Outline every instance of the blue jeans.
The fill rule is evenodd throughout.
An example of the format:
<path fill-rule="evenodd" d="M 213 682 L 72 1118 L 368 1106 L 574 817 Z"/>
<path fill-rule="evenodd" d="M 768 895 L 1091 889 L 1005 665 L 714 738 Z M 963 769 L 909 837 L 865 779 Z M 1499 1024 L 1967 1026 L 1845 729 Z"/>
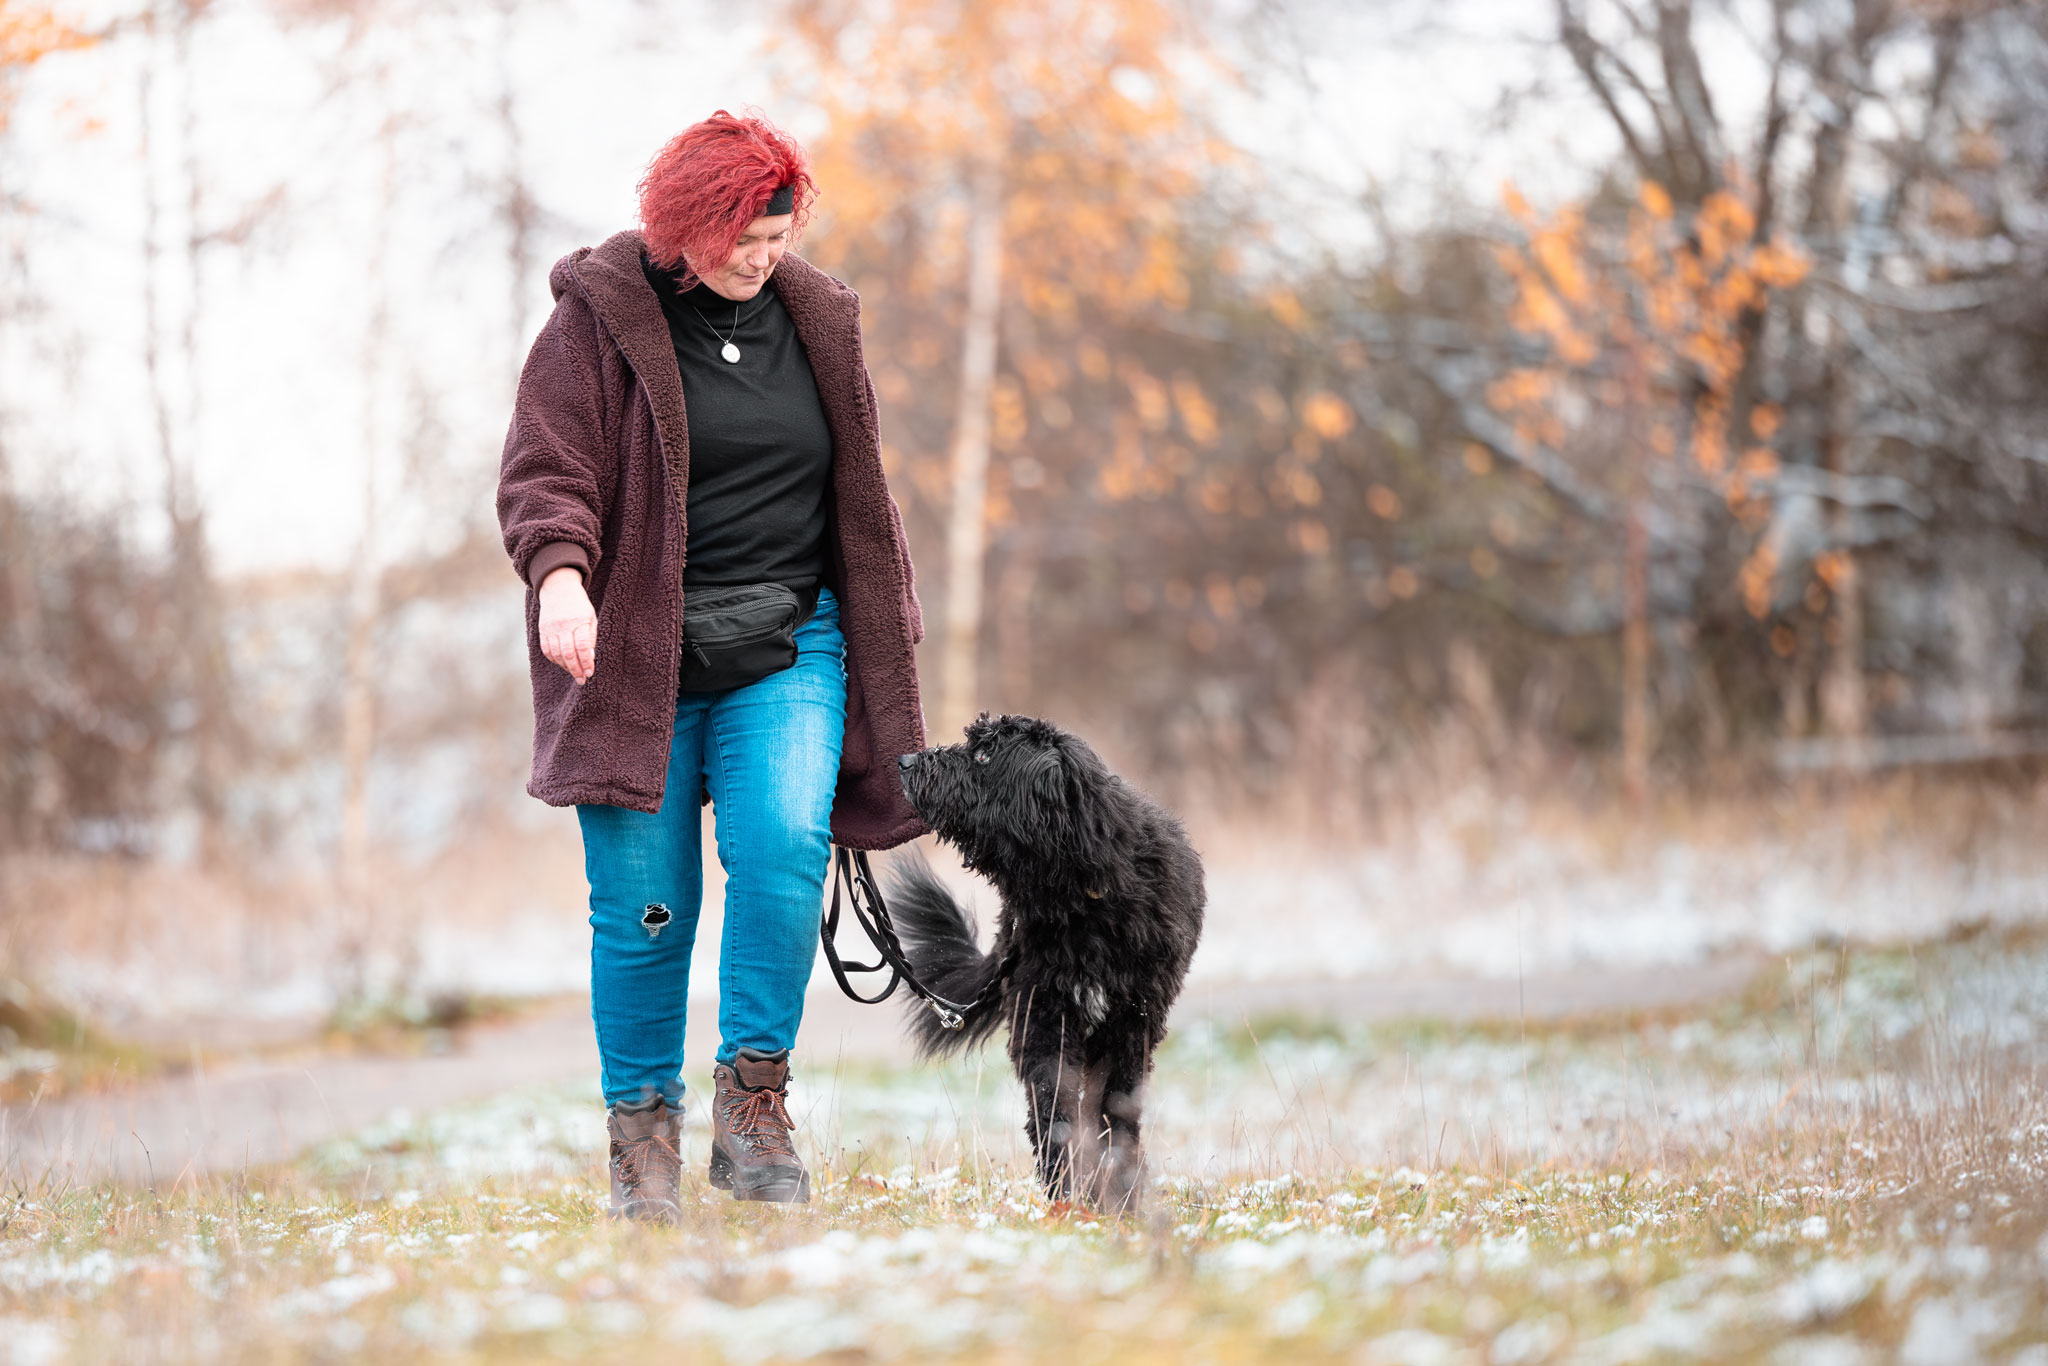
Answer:
<path fill-rule="evenodd" d="M 728 876 L 719 978 L 721 1046 L 716 1058 L 729 1064 L 743 1046 L 775 1052 L 795 1042 L 815 952 L 846 706 L 845 648 L 835 596 L 821 587 L 816 613 L 796 631 L 797 662 L 787 669 L 726 693 L 679 693 L 663 805 L 655 815 L 599 804 L 578 805 L 591 893 L 592 1003 L 606 1104 L 660 1095 L 679 1106 L 689 972 L 702 895 L 701 802 L 707 789 L 714 807 L 718 856 Z"/>

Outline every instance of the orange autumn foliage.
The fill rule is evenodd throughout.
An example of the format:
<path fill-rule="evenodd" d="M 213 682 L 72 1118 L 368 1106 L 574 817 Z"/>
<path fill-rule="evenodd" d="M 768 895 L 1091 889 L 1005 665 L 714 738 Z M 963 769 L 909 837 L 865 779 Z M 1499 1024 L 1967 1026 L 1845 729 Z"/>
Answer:
<path fill-rule="evenodd" d="M 1224 151 L 1202 132 L 1183 98 L 1188 40 L 1166 0 L 796 0 L 777 43 L 826 125 L 808 144 L 821 193 L 815 251 L 819 263 L 861 279 L 863 262 L 893 281 L 887 307 L 910 328 L 931 327 L 930 364 L 951 351 L 942 323 L 962 290 L 961 230 L 979 176 L 999 185 L 1003 299 L 1031 320 L 1005 332 L 1002 362 L 1024 385 L 997 390 L 997 450 L 1015 450 L 1032 413 L 1052 414 L 1055 429 L 1069 409 L 1065 394 L 1080 376 L 1101 380 L 1113 369 L 1088 331 L 1091 322 L 1184 307 L 1189 291 L 1179 212 Z M 1170 486 L 1168 430 L 1178 414 L 1181 439 L 1203 448 L 1217 441 L 1216 403 L 1190 375 L 1152 375 L 1120 356 L 1113 367 L 1128 406 L 1098 487 L 1113 500 Z"/>
<path fill-rule="evenodd" d="M 63 50 L 88 46 L 93 40 L 80 30 L 59 18 L 51 7 L 14 0 L 0 0 L 0 128 L 6 127 L 12 103 L 12 81 L 23 71 L 48 56 Z"/>
<path fill-rule="evenodd" d="M 1775 473 L 1776 459 L 1767 446 L 1782 416 L 1773 407 L 1759 404 L 1749 415 L 1747 432 L 1730 432 L 1731 403 L 1746 362 L 1744 320 L 1764 308 L 1772 294 L 1800 283 L 1809 268 L 1801 254 L 1776 242 L 1757 239 L 1754 214 L 1740 193 L 1725 189 L 1710 194 L 1690 217 L 1679 215 L 1664 187 L 1645 181 L 1622 222 L 1589 223 L 1582 208 L 1568 207 L 1545 219 L 1510 186 L 1502 200 L 1526 239 L 1496 253 L 1516 290 L 1509 321 L 1519 330 L 1548 342 L 1543 362 L 1513 369 L 1489 386 L 1489 404 L 1511 420 L 1519 439 L 1567 449 L 1587 413 L 1622 421 L 1624 463 L 1684 455 L 1723 490 L 1733 511 L 1747 523 L 1758 499 L 1755 483 Z M 1767 607 L 1770 565 L 1753 557 L 1741 576 L 1745 600 L 1758 616 Z"/>
<path fill-rule="evenodd" d="M 1550 342 L 1549 362 L 1511 371 L 1492 386 L 1493 406 L 1534 430 L 1556 411 L 1566 377 L 1592 381 L 1636 410 L 1665 409 L 1667 423 L 1645 423 L 1645 430 L 1669 434 L 1669 412 L 1685 392 L 1697 393 L 1690 412 L 1676 414 L 1689 429 L 1689 454 L 1705 473 L 1720 474 L 1728 461 L 1727 405 L 1744 360 L 1739 324 L 1746 313 L 1762 307 L 1769 293 L 1798 284 L 1808 269 L 1802 256 L 1780 244 L 1754 240 L 1754 216 L 1740 195 L 1726 189 L 1710 194 L 1689 222 L 1681 223 L 1662 187 L 1646 182 L 1621 231 L 1590 228 L 1581 209 L 1569 206 L 1545 221 L 1510 187 L 1502 195 L 1510 213 L 1527 234 L 1525 245 L 1500 248 L 1497 258 L 1516 286 L 1511 323 Z M 1775 426 L 1774 414 L 1757 425 Z"/>

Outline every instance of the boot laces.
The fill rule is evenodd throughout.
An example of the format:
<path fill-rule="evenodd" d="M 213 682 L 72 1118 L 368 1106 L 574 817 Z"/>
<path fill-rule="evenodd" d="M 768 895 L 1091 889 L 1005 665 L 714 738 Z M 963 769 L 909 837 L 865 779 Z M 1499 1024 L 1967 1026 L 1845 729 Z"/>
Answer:
<path fill-rule="evenodd" d="M 660 1135 L 654 1134 L 644 1138 L 615 1141 L 614 1159 L 622 1184 L 634 1189 L 659 1176 L 666 1165 L 679 1164 L 680 1159 L 674 1148 Z"/>
<path fill-rule="evenodd" d="M 793 1123 L 787 1111 L 783 1093 L 772 1089 L 750 1090 L 737 1086 L 728 1094 L 725 1109 L 728 1126 L 735 1134 L 745 1137 L 758 1151 L 795 1157 L 790 1139 Z"/>

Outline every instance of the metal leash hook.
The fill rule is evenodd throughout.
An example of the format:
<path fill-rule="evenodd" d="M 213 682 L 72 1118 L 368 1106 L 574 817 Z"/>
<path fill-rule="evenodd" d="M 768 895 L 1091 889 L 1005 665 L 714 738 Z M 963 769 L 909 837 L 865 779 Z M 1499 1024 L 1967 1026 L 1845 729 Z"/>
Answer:
<path fill-rule="evenodd" d="M 914 975 L 897 936 L 886 904 L 864 852 L 835 848 L 832 893 L 820 923 L 820 940 L 827 960 L 844 994 L 862 1004 L 876 1004 L 890 997 L 900 982 L 932 1009 L 946 1031 L 963 1030 L 967 1014 L 979 1009 L 994 997 L 1014 966 L 1014 951 L 1002 961 L 995 976 L 965 1005 L 941 999 Z M 847 963 L 839 955 L 835 941 L 840 912 L 840 882 L 850 883 L 846 901 L 879 957 L 875 963 Z M 891 972 L 888 984 L 875 996 L 862 996 L 853 988 L 847 973 L 886 971 Z"/>

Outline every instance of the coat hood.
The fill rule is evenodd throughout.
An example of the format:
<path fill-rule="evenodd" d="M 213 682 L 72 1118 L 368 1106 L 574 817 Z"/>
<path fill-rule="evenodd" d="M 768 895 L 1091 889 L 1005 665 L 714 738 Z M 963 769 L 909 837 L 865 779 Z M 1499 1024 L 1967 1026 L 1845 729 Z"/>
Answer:
<path fill-rule="evenodd" d="M 661 346 L 669 346 L 666 321 L 644 274 L 645 239 L 639 231 L 618 232 L 595 247 L 581 247 L 558 260 L 550 271 L 549 283 L 554 301 L 573 291 L 581 295 L 598 314 L 617 343 L 634 359 L 627 337 L 642 345 L 658 341 Z M 771 280 L 800 329 L 807 324 L 827 326 L 858 320 L 859 294 L 793 252 L 784 254 L 774 271 Z"/>

